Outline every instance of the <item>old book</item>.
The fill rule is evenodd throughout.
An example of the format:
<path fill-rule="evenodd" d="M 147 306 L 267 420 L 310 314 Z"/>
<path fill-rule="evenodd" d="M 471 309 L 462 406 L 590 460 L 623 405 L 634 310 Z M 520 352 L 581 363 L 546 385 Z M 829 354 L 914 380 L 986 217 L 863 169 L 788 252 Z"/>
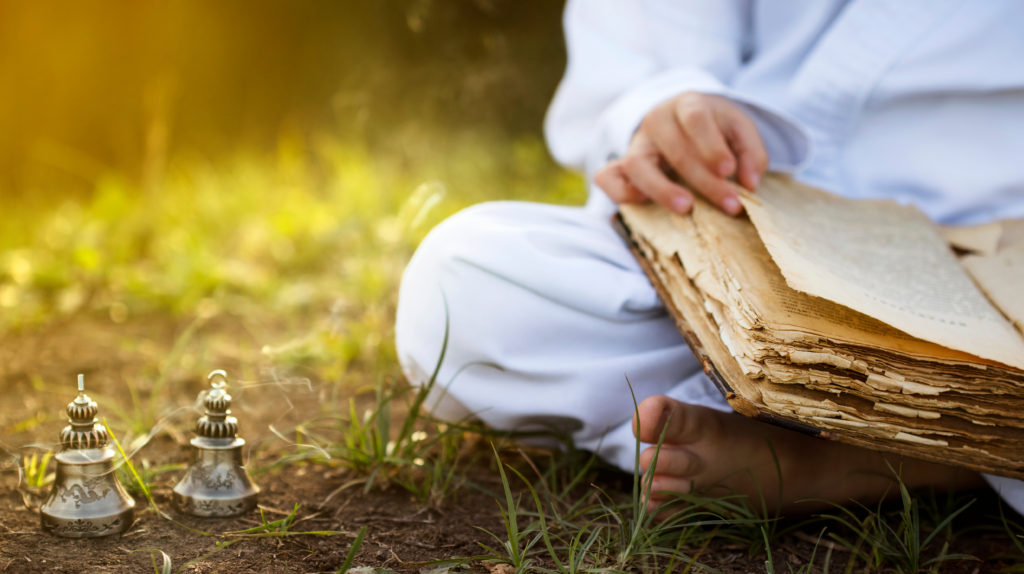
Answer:
<path fill-rule="evenodd" d="M 971 228 L 942 229 L 915 208 L 889 202 L 847 200 L 795 182 L 783 176 L 769 176 L 755 193 L 742 196 L 747 215 L 733 219 L 699 200 L 688 216 L 679 216 L 655 205 L 623 205 L 617 218 L 633 250 L 693 351 L 735 410 L 746 415 L 839 441 L 1024 479 L 1024 297 L 1024 221 L 1012 221 Z"/>

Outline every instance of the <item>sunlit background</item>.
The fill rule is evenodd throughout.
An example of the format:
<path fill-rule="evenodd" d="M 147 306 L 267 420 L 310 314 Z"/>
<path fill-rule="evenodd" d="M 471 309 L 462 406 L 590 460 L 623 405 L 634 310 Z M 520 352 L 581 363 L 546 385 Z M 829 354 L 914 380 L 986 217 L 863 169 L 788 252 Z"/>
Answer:
<path fill-rule="evenodd" d="M 559 2 L 496 0 L 446 2 L 425 0 L 343 1 L 184 0 L 171 2 L 0 2 L 0 325 L 13 330 L 84 312 L 120 323 L 151 312 L 188 316 L 228 309 L 245 314 L 248 305 L 278 316 L 345 308 L 347 325 L 368 319 L 385 340 L 394 291 L 404 260 L 431 224 L 464 205 L 489 199 L 523 198 L 567 202 L 581 198 L 580 181 L 553 165 L 540 137 L 542 116 L 565 64 Z"/>
<path fill-rule="evenodd" d="M 54 475 L 45 468 L 77 373 L 85 373 L 88 391 L 138 464 L 166 479 L 194 421 L 194 400 L 211 368 L 227 368 L 254 457 L 273 467 L 278 457 L 306 456 L 269 427 L 301 435 L 318 416 L 345 426 L 356 403 L 372 412 L 389 412 L 379 393 L 406 393 L 393 345 L 393 321 L 400 275 L 416 245 L 436 222 L 466 205 L 496 198 L 578 203 L 584 192 L 579 177 L 556 166 L 545 150 L 540 125 L 565 61 L 558 2 L 510 0 L 279 1 L 227 0 L 25 2 L 0 0 L 0 431 L 0 470 L 12 482 L 35 476 L 41 486 Z"/>
<path fill-rule="evenodd" d="M 90 190 L 104 173 L 117 172 L 137 182 L 164 159 L 193 155 L 215 162 L 222 155 L 270 150 L 283 137 L 303 138 L 315 131 L 381 146 L 386 150 L 400 147 L 400 131 L 487 129 L 510 135 L 537 134 L 543 109 L 564 64 L 558 2 L 485 0 L 449 2 L 424 0 L 286 2 L 257 0 L 138 2 L 118 1 L 0 2 L 0 171 L 4 196 L 40 191 L 59 193 Z"/>

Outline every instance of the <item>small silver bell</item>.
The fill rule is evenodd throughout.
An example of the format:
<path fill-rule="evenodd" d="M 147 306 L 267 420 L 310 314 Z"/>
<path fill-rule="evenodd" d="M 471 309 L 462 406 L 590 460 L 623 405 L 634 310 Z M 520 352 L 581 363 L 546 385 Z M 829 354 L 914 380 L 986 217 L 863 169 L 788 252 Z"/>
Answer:
<path fill-rule="evenodd" d="M 52 490 L 40 509 L 42 528 L 50 533 L 69 538 L 90 538 L 122 533 L 133 524 L 135 502 L 126 492 L 116 477 L 112 460 L 115 453 L 109 445 L 109 437 L 106 428 L 97 422 L 98 404 L 84 393 L 84 375 L 78 374 L 78 396 L 66 407 L 70 424 L 63 429 L 60 436 L 62 448 L 54 457 L 57 462 L 56 478 Z"/>
<path fill-rule="evenodd" d="M 231 396 L 225 390 L 227 376 L 224 370 L 215 370 L 207 376 L 211 386 L 204 399 L 205 414 L 198 419 L 196 427 L 197 436 L 191 439 L 192 450 L 191 463 L 186 473 L 173 489 L 173 502 L 180 512 L 203 517 L 224 517 L 242 514 L 255 508 L 259 489 L 251 480 L 246 471 L 242 459 L 242 448 L 245 444 L 244 439 L 237 437 L 237 419 L 230 415 Z"/>

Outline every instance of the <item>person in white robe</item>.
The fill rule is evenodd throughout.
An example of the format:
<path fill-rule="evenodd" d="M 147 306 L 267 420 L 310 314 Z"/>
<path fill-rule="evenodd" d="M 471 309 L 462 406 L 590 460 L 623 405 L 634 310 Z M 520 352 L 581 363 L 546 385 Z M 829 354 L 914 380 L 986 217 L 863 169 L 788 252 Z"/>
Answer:
<path fill-rule="evenodd" d="M 544 124 L 550 151 L 562 165 L 583 171 L 590 186 L 587 206 L 570 207 L 514 202 L 492 202 L 465 209 L 436 227 L 418 248 L 403 277 L 396 320 L 396 343 L 401 363 L 412 383 L 426 383 L 440 356 L 447 321 L 450 335 L 431 406 L 438 416 L 454 419 L 475 417 L 498 429 L 551 429 L 571 435 L 577 445 L 628 471 L 635 467 L 634 401 L 659 396 L 717 413 L 731 411 L 681 339 L 650 284 L 609 222 L 616 202 L 652 199 L 680 211 L 687 210 L 686 192 L 714 195 L 680 172 L 683 186 L 666 198 L 647 192 L 628 168 L 638 140 L 661 117 L 656 112 L 682 97 L 739 112 L 736 130 L 749 124 L 766 157 L 745 156 L 728 130 L 723 131 L 732 159 L 720 172 L 753 189 L 764 168 L 792 172 L 798 180 L 853 198 L 884 198 L 913 203 L 941 223 L 977 223 L 1024 214 L 1024 27 L 1024 4 L 1016 0 L 783 0 L 568 0 L 564 20 L 569 63 Z M 1024 513 L 1024 484 L 1014 479 L 984 476 L 1009 505 Z M 700 156 L 708 138 L 691 138 L 692 154 Z M 711 198 L 729 212 L 725 198 Z"/>

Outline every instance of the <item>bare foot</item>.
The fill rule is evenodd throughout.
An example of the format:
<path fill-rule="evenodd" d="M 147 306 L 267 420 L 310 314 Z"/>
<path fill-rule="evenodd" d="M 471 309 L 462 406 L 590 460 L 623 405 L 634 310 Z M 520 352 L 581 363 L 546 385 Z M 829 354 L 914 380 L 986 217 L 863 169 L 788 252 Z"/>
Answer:
<path fill-rule="evenodd" d="M 687 493 L 694 490 L 748 495 L 750 508 L 759 509 L 762 495 L 769 511 L 779 510 L 810 512 L 826 506 L 826 501 L 844 504 L 854 500 L 869 504 L 877 503 L 885 494 L 896 495 L 895 477 L 890 467 L 900 470 L 903 481 L 910 489 L 927 486 L 962 489 L 980 486 L 983 479 L 975 472 L 859 448 L 836 442 L 818 439 L 759 422 L 737 414 L 720 412 L 704 407 L 686 404 L 664 396 L 652 396 L 640 403 L 634 421 L 634 431 L 643 442 L 657 443 L 664 428 L 665 433 L 654 471 L 649 505 L 652 509 L 675 493 Z M 655 446 L 641 452 L 640 463 L 642 471 L 648 468 L 655 453 Z"/>

